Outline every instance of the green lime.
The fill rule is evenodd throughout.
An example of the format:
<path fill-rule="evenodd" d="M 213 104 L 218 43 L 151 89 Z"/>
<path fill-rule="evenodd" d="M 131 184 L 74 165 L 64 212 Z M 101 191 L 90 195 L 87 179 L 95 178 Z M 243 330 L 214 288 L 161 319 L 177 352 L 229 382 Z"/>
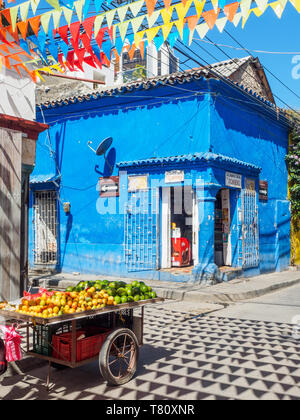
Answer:
<path fill-rule="evenodd" d="M 119 281 L 119 283 L 118 281 L 119 287 L 126 287 L 127 285 L 127 283 L 123 281 Z"/>
<path fill-rule="evenodd" d="M 154 299 L 155 298 L 157 297 L 156 292 L 154 291 L 150 293 L 150 298 Z"/>
<path fill-rule="evenodd" d="M 135 295 L 134 298 L 135 303 L 136 302 L 140 300 L 140 295 Z"/>
<path fill-rule="evenodd" d="M 139 286 L 139 282 L 137 281 L 133 281 L 131 284 L 132 287 L 138 287 Z"/>
<path fill-rule="evenodd" d="M 68 287 L 66 290 L 66 292 L 72 292 L 73 291 L 73 287 Z"/>
<path fill-rule="evenodd" d="M 128 287 L 129 288 L 125 288 L 126 291 L 128 296 L 132 296 L 133 292 L 132 294 L 133 289 Z"/>
<path fill-rule="evenodd" d="M 127 292 L 125 288 L 120 288 L 117 290 L 117 294 L 120 296 L 127 296 Z"/>
<path fill-rule="evenodd" d="M 147 292 L 145 295 L 145 300 L 150 299 L 150 296 Z"/>
<path fill-rule="evenodd" d="M 145 300 L 145 296 L 144 295 L 140 295 L 140 300 Z"/>
<path fill-rule="evenodd" d="M 148 287 L 146 285 L 142 285 L 141 284 L 140 289 L 143 294 L 148 292 Z"/>
<path fill-rule="evenodd" d="M 128 298 L 127 296 L 128 302 L 134 302 L 134 298 L 132 296 L 128 296 Z"/>
<path fill-rule="evenodd" d="M 110 282 L 112 283 L 108 283 L 110 284 L 108 285 L 110 289 L 116 289 L 117 287 L 117 286 L 116 282 Z"/>
<path fill-rule="evenodd" d="M 116 290 L 112 288 L 108 288 L 107 291 L 106 291 L 109 296 L 115 296 L 116 294 Z"/>
<path fill-rule="evenodd" d="M 152 287 L 148 286 L 146 287 L 148 287 L 148 291 L 151 292 L 152 291 Z"/>
<path fill-rule="evenodd" d="M 121 302 L 121 297 L 117 295 L 114 297 L 114 301 L 118 304 L 122 303 Z"/>
<path fill-rule="evenodd" d="M 127 303 L 128 301 L 128 300 L 127 296 L 122 296 L 121 299 L 122 304 L 123 303 Z"/>

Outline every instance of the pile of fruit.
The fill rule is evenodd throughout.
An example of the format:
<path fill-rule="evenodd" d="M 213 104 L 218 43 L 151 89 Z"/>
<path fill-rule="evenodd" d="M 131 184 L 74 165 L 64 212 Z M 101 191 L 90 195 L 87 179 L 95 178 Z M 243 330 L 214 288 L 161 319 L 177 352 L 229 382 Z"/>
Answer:
<path fill-rule="evenodd" d="M 68 288 L 65 292 L 57 291 L 50 293 L 45 293 L 38 297 L 32 298 L 23 298 L 20 305 L 17 307 L 16 312 L 38 317 L 49 318 L 66 314 L 70 314 L 99 309 L 109 306 L 115 306 L 130 302 L 136 302 L 143 300 L 156 298 L 156 294 L 151 287 L 145 285 L 145 283 L 135 281 L 130 284 L 122 282 L 111 282 L 104 280 L 105 281 L 87 282 L 80 282 L 77 286 Z"/>

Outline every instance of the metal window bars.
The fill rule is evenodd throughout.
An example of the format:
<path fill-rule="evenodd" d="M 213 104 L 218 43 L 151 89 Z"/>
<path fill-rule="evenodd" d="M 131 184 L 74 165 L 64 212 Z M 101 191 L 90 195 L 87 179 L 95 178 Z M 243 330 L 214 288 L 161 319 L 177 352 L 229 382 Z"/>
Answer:
<path fill-rule="evenodd" d="M 241 198 L 242 220 L 242 266 L 245 268 L 257 267 L 259 264 L 259 238 L 258 217 L 257 196 L 257 192 L 246 189 L 242 191 Z"/>
<path fill-rule="evenodd" d="M 125 259 L 125 263 L 129 272 L 153 270 L 157 268 L 157 219 L 158 209 L 157 211 L 158 202 L 157 198 L 158 194 L 158 189 L 150 189 L 148 190 L 140 190 L 133 192 L 129 192 L 128 201 L 125 216 L 124 249 Z"/>
<path fill-rule="evenodd" d="M 34 247 L 33 251 L 34 257 L 34 265 L 56 265 L 58 260 L 57 229 L 58 225 L 57 218 L 57 195 L 56 191 L 38 191 L 34 194 L 33 217 L 33 229 Z"/>

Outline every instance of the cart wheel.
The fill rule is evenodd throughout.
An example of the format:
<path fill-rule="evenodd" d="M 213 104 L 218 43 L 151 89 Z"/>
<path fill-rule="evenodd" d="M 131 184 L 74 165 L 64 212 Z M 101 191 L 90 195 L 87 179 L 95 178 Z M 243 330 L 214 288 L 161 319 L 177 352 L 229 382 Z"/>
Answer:
<path fill-rule="evenodd" d="M 99 355 L 99 363 L 100 371 L 103 377 L 110 386 L 122 385 L 130 381 L 136 372 L 139 356 L 139 347 L 137 339 L 135 335 L 131 330 L 125 328 L 121 328 L 114 331 L 106 338 Z"/>

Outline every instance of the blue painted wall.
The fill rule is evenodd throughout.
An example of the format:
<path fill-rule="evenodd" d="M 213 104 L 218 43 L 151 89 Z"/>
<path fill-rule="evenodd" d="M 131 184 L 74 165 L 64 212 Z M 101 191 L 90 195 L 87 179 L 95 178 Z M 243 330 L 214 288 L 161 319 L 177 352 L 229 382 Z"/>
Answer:
<path fill-rule="evenodd" d="M 123 94 L 49 108 L 37 109 L 37 119 L 51 125 L 49 131 L 40 135 L 37 147 L 36 167 L 32 177 L 42 174 L 62 175 L 59 191 L 60 259 L 59 269 L 68 272 L 92 273 L 157 278 L 164 278 L 159 271 L 132 273 L 128 274 L 124 261 L 124 213 L 117 212 L 120 202 L 113 199 L 99 199 L 98 182 L 100 176 L 118 175 L 117 162 L 165 156 L 174 156 L 208 151 L 236 158 L 262 167 L 261 178 L 269 181 L 269 202 L 259 205 L 260 232 L 261 271 L 281 269 L 287 267 L 289 255 L 289 214 L 286 210 L 285 203 L 287 192 L 287 174 L 284 159 L 288 143 L 288 129 L 255 100 L 231 87 L 229 88 L 220 82 L 200 80 L 173 86 L 160 86 L 147 90 L 136 90 Z M 225 185 L 225 169 L 214 168 L 210 174 L 205 167 L 185 165 L 186 177 L 194 186 L 200 175 L 207 183 L 213 179 L 221 187 Z M 107 156 L 113 168 L 113 173 L 102 157 L 97 157 L 87 146 L 87 141 L 92 141 L 91 147 L 96 148 L 100 141 L 109 136 L 113 137 L 113 144 Z M 153 171 L 153 177 L 162 181 L 166 167 Z M 62 202 L 71 202 L 71 213 L 67 216 L 62 209 Z M 126 184 L 121 181 L 121 203 L 126 201 Z M 33 237 L 31 228 L 30 243 L 30 260 L 33 265 Z M 281 226 L 280 234 L 274 226 L 275 221 Z M 235 250 L 233 264 L 237 264 L 237 250 Z M 213 254 L 208 257 L 208 265 L 213 262 Z M 46 188 L 35 183 L 32 188 Z M 236 221 L 238 217 L 236 208 L 233 216 Z M 151 168 L 137 171 L 149 173 Z M 206 240 L 201 232 L 201 241 Z M 234 202 L 234 191 L 230 200 Z M 179 280 L 190 280 L 182 276 Z M 238 229 L 233 236 L 238 237 Z M 210 243 L 208 254 L 212 252 Z M 179 167 L 175 165 L 167 170 Z"/>

